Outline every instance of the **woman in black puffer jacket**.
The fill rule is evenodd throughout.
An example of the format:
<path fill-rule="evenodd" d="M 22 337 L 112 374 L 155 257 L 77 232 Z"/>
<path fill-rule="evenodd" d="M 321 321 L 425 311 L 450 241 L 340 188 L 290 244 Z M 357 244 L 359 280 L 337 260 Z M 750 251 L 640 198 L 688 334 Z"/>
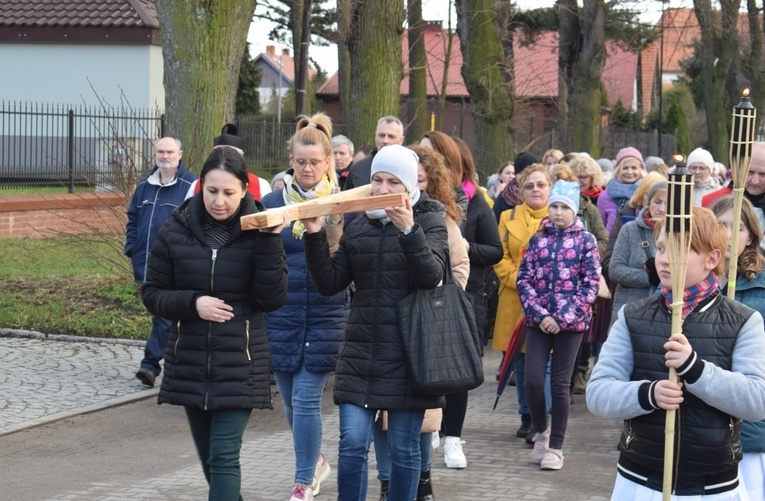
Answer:
<path fill-rule="evenodd" d="M 443 397 L 421 396 L 412 390 L 406 354 L 398 326 L 396 303 L 416 289 L 433 289 L 442 281 L 448 251 L 447 232 L 442 213 L 444 207 L 431 201 L 417 187 L 417 157 L 412 151 L 399 145 L 390 145 L 380 150 L 373 159 L 371 184 L 374 194 L 409 193 L 408 205 L 376 211 L 368 211 L 365 216 L 355 218 L 347 227 L 335 253 L 330 256 L 326 235 L 317 219 L 303 220 L 307 230 L 305 237 L 306 262 L 318 292 L 327 295 L 336 294 L 355 282 L 355 292 L 336 370 L 334 400 L 340 407 L 340 443 L 338 463 L 338 499 L 342 501 L 365 499 L 367 488 L 367 459 L 376 410 L 388 410 L 388 440 L 392 465 L 388 499 L 415 500 L 420 476 L 420 430 L 425 409 L 443 406 Z"/>
<path fill-rule="evenodd" d="M 239 217 L 260 211 L 261 207 L 247 192 L 247 170 L 242 156 L 231 147 L 215 148 L 205 163 L 200 176 L 202 191 L 178 208 L 159 233 L 148 264 L 148 273 L 142 289 L 144 303 L 151 313 L 172 320 L 174 324 L 165 355 L 165 371 L 158 402 L 184 406 L 205 475 L 210 485 L 209 499 L 235 501 L 239 498 L 241 480 L 239 458 L 243 433 L 252 408 L 272 408 L 269 379 L 270 357 L 262 313 L 280 307 L 287 298 L 286 258 L 279 233 L 283 226 L 263 231 L 243 232 Z"/>

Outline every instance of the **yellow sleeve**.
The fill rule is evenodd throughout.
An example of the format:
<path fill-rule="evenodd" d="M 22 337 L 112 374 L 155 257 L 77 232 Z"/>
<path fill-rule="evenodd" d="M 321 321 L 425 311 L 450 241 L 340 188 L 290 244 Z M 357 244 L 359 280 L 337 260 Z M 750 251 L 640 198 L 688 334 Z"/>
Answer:
<path fill-rule="evenodd" d="M 501 261 L 494 265 L 494 270 L 501 285 L 516 290 L 516 283 L 520 262 L 518 249 L 516 248 L 518 243 L 511 235 L 508 226 L 510 219 L 510 213 L 513 211 L 504 211 L 501 216 L 498 229 L 504 252 Z"/>

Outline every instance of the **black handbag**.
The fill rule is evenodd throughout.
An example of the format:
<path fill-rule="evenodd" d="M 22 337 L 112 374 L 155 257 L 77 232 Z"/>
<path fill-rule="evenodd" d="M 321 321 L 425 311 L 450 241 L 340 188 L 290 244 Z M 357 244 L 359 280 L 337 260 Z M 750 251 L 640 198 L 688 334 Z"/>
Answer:
<path fill-rule="evenodd" d="M 484 380 L 481 352 L 481 341 L 476 324 L 473 306 L 466 294 L 454 281 L 451 268 L 447 257 L 443 283 L 434 289 L 417 289 L 397 303 L 398 322 L 407 356 L 413 391 L 419 394 L 431 396 L 463 392 L 480 386 Z"/>

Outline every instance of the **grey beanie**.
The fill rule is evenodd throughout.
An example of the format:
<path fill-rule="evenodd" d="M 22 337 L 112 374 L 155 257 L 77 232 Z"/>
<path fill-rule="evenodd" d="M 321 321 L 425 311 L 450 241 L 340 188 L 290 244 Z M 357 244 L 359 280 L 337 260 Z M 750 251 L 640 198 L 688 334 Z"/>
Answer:
<path fill-rule="evenodd" d="M 601 158 L 597 160 L 597 162 L 600 167 L 602 172 L 614 172 L 614 168 L 612 163 L 610 159 L 606 158 Z"/>
<path fill-rule="evenodd" d="M 651 169 L 653 166 L 661 163 L 665 163 L 663 159 L 657 156 L 649 156 L 645 159 L 645 163 L 646 169 L 647 171 Z"/>
<path fill-rule="evenodd" d="M 661 190 L 667 190 L 668 186 L 667 182 L 662 181 L 657 183 L 653 186 L 651 188 L 648 193 L 648 197 L 647 199 L 649 204 L 652 199 L 657 192 Z"/>

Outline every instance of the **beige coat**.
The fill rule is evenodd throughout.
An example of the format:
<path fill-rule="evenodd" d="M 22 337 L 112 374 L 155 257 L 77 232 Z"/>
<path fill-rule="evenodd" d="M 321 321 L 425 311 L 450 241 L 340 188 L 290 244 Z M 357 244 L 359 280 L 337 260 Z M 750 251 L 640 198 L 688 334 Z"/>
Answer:
<path fill-rule="evenodd" d="M 468 253 L 468 243 L 463 237 L 458 225 L 447 215 L 445 218 L 448 235 L 448 242 L 450 254 L 450 262 L 455 283 L 457 283 L 464 292 L 468 281 L 470 269 L 470 265 Z"/>

